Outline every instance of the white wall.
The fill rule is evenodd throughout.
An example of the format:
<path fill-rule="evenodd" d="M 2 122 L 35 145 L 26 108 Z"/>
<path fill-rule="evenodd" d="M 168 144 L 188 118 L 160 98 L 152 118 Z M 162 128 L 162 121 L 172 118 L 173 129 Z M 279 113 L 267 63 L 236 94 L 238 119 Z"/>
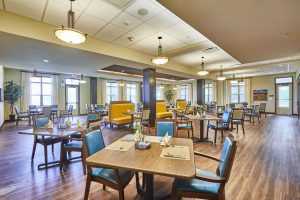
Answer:
<path fill-rule="evenodd" d="M 3 91 L 1 92 L 4 92 L 3 88 L 4 90 L 4 67 L 0 65 L 0 87 Z M 0 127 L 1 127 L 4 121 L 4 102 L 0 102 Z"/>

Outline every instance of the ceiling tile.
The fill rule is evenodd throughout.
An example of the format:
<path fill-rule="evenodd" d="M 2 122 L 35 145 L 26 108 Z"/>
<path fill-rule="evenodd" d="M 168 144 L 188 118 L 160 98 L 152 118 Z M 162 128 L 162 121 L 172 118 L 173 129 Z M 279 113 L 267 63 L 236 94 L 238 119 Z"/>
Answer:
<path fill-rule="evenodd" d="M 92 0 L 75 0 L 72 4 L 73 9 L 81 11 L 85 10 Z M 63 4 L 63 5 L 68 7 L 69 9 L 70 7 L 70 0 L 53 0 L 51 1 L 56 1 L 58 3 Z"/>
<path fill-rule="evenodd" d="M 153 4 L 151 1 L 147 0 L 137 0 L 130 6 L 125 10 L 125 12 L 143 21 L 146 21 L 156 15 L 162 11 L 162 8 L 159 7 Z M 145 15 L 142 15 L 138 14 L 138 10 L 141 9 L 145 9 L 149 12 Z"/>
<path fill-rule="evenodd" d="M 122 37 L 118 38 L 118 39 L 114 41 L 114 43 L 124 46 L 128 46 L 133 44 L 134 41 L 130 41 L 128 38 L 124 37 Z"/>
<path fill-rule="evenodd" d="M 63 18 L 53 17 L 55 16 L 49 15 L 45 15 L 44 18 L 43 22 L 56 26 L 58 26 L 58 27 L 63 25 L 64 26 L 68 25 L 67 24 L 67 17 Z"/>
<path fill-rule="evenodd" d="M 20 15 L 30 18 L 40 21 L 41 21 L 42 15 L 43 14 L 42 11 L 39 11 L 25 7 L 21 5 L 9 2 L 7 2 L 5 3 L 6 9 L 6 11 L 12 12 L 17 14 Z"/>
<path fill-rule="evenodd" d="M 142 23 L 142 21 L 124 12 L 122 12 L 122 13 L 112 20 L 111 23 L 125 29 L 130 30 L 131 30 L 137 26 Z"/>
<path fill-rule="evenodd" d="M 60 21 L 64 20 L 67 21 L 67 14 L 70 9 L 70 6 L 68 6 L 59 2 L 55 0 L 49 0 L 47 8 L 45 14 L 47 17 L 47 21 L 45 22 L 49 23 L 49 21 L 58 21 L 56 20 L 48 19 L 51 18 L 56 18 L 61 19 Z M 81 12 L 80 10 L 74 9 L 73 10 L 75 14 L 75 21 L 80 16 Z M 65 23 L 61 25 L 68 25 Z"/>
<path fill-rule="evenodd" d="M 7 5 L 10 3 L 16 4 L 20 6 L 26 7 L 28 9 L 32 9 L 36 11 L 37 12 L 43 12 L 44 9 L 46 5 L 46 0 L 5 0 L 5 4 L 7 9 Z"/>
<path fill-rule="evenodd" d="M 121 13 L 121 10 L 118 9 L 108 4 L 101 0 L 92 0 L 92 1 L 85 11 L 86 13 L 94 16 L 98 18 L 106 21 L 110 21 L 119 14 Z"/>
<path fill-rule="evenodd" d="M 158 29 L 161 29 L 166 28 L 175 24 L 179 22 L 179 19 L 174 15 L 167 12 L 161 12 L 161 13 L 148 20 L 146 23 Z"/>
<path fill-rule="evenodd" d="M 151 46 L 150 46 L 146 48 L 141 50 L 142 52 L 147 53 L 153 55 L 157 55 L 158 51 L 158 47 L 157 45 L 153 45 Z M 167 46 L 163 46 L 163 56 L 164 54 L 165 53 L 172 50 L 172 48 Z"/>
<path fill-rule="evenodd" d="M 175 36 L 177 38 L 184 42 L 188 43 L 189 44 L 200 42 L 207 41 L 208 39 L 200 33 L 195 30 L 191 28 L 190 29 L 189 31 L 188 31 Z"/>
<path fill-rule="evenodd" d="M 90 26 L 87 26 L 89 27 L 82 25 L 78 25 L 78 24 L 74 27 L 79 30 L 85 34 L 87 34 L 89 36 L 94 36 L 96 32 L 97 33 L 99 30 L 100 29 L 96 29 Z"/>
<path fill-rule="evenodd" d="M 125 37 L 123 38 L 134 37 L 134 41 L 136 41 L 136 42 L 146 38 L 155 33 L 159 31 L 158 30 L 147 24 L 144 23 L 134 29 L 127 33 L 122 37 Z"/>
<path fill-rule="evenodd" d="M 127 30 L 125 29 L 123 29 L 119 27 L 112 24 L 108 24 L 108 25 L 104 27 L 101 31 L 96 34 L 95 37 L 105 40 L 110 41 L 112 41 L 116 39 L 127 32 Z"/>
<path fill-rule="evenodd" d="M 90 35 L 93 35 L 107 24 L 107 22 L 103 20 L 97 18 L 93 16 L 89 15 L 85 13 L 83 13 L 79 18 L 76 23 L 76 27 L 81 27 L 81 29 L 80 30 Z"/>

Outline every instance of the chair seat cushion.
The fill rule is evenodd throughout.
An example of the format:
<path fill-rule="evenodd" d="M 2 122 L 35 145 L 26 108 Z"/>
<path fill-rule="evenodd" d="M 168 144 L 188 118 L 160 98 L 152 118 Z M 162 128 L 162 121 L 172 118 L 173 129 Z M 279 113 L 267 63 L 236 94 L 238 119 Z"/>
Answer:
<path fill-rule="evenodd" d="M 131 123 L 131 116 L 127 116 L 125 117 L 120 117 L 112 119 L 112 123 L 120 125 L 121 124 L 127 124 Z"/>
<path fill-rule="evenodd" d="M 220 188 L 220 183 L 214 183 L 206 181 L 204 181 L 196 179 L 175 179 L 176 185 L 176 190 L 179 191 L 183 191 L 200 192 L 214 194 L 218 195 L 219 186 Z M 196 169 L 196 175 L 199 176 L 204 176 L 214 178 L 220 178 L 220 177 L 210 172 L 200 169 Z"/>
<path fill-rule="evenodd" d="M 104 122 L 109 122 L 109 116 L 104 116 L 103 119 Z"/>
<path fill-rule="evenodd" d="M 235 124 L 241 124 L 242 122 L 242 120 L 232 120 L 232 123 Z"/>
<path fill-rule="evenodd" d="M 167 118 L 172 117 L 172 112 L 158 112 L 160 113 L 156 113 L 156 118 Z"/>
<path fill-rule="evenodd" d="M 228 126 L 226 125 L 220 124 L 217 126 L 213 124 L 208 124 L 208 127 L 212 129 L 216 129 L 219 130 L 224 129 L 222 130 L 227 129 L 228 129 Z"/>
<path fill-rule="evenodd" d="M 116 181 L 115 173 L 114 169 L 104 168 L 93 168 L 92 171 L 92 176 L 98 177 L 106 180 L 115 184 L 117 184 L 117 179 Z M 119 172 L 120 177 L 122 185 L 126 185 L 130 182 L 134 175 L 134 173 L 130 171 L 120 169 Z"/>
<path fill-rule="evenodd" d="M 178 128 L 187 128 L 191 129 L 191 124 L 189 123 L 181 123 L 183 124 L 179 123 L 177 124 Z"/>
<path fill-rule="evenodd" d="M 61 142 L 61 139 L 60 138 L 50 137 L 44 137 L 44 140 L 46 144 L 53 144 Z M 43 141 L 41 137 L 37 139 L 38 144 L 39 143 L 42 143 Z"/>
<path fill-rule="evenodd" d="M 74 150 L 74 148 L 78 149 L 82 149 L 82 145 L 83 146 L 81 141 L 74 141 L 70 142 L 64 145 L 64 148 L 73 148 Z"/>

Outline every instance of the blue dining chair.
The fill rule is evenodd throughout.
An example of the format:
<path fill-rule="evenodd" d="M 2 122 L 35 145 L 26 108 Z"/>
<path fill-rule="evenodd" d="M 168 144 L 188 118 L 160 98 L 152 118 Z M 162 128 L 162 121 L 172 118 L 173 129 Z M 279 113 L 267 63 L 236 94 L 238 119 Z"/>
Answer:
<path fill-rule="evenodd" d="M 211 124 L 210 121 L 208 121 L 207 126 L 207 137 L 208 135 L 209 129 L 213 129 L 215 131 L 214 140 L 214 144 L 216 144 L 217 132 L 217 131 L 221 131 L 222 135 L 222 139 L 223 137 L 223 132 L 229 130 L 229 126 L 231 119 L 231 112 L 227 111 L 229 110 L 224 110 L 221 120 L 217 120 L 215 124 Z"/>
<path fill-rule="evenodd" d="M 107 186 L 119 191 L 119 199 L 124 200 L 124 189 L 129 183 L 133 177 L 135 173 L 133 172 L 121 169 L 100 168 L 92 167 L 87 164 L 87 176 L 85 192 L 84 199 L 87 200 L 88 198 L 91 181 L 94 181 L 103 184 L 103 190 Z M 102 134 L 101 129 L 95 130 L 89 133 L 84 136 L 84 141 L 86 156 L 90 156 L 102 150 L 105 146 Z M 138 177 L 137 178 L 138 181 Z"/>
<path fill-rule="evenodd" d="M 220 159 L 209 155 L 198 152 L 194 152 L 195 155 L 204 157 L 218 162 L 219 163 L 215 174 L 200 168 L 196 168 L 196 176 L 192 179 L 175 179 L 172 186 L 172 200 L 174 200 L 182 197 L 193 198 L 205 199 L 220 200 L 225 200 L 225 184 L 228 182 L 233 164 L 237 148 L 236 141 L 233 135 L 230 133 L 228 137 L 226 137 L 221 153 Z"/>
<path fill-rule="evenodd" d="M 163 137 L 168 131 L 168 135 L 174 137 L 176 137 L 176 125 L 175 120 L 171 119 L 157 119 L 156 122 L 156 127 L 155 125 L 156 132 L 156 136 L 158 136 Z"/>
<path fill-rule="evenodd" d="M 40 137 L 34 134 L 34 140 L 32 154 L 31 160 L 33 160 L 35 155 L 36 145 L 39 144 L 43 145 L 44 149 L 44 156 L 46 168 L 48 163 L 47 150 L 47 146 L 51 145 L 52 147 L 52 154 L 54 151 L 54 144 L 62 142 L 60 138 L 42 136 Z M 34 129 L 41 128 L 45 127 L 49 122 L 50 120 L 49 116 L 46 116 L 37 115 L 33 116 L 33 125 Z"/>

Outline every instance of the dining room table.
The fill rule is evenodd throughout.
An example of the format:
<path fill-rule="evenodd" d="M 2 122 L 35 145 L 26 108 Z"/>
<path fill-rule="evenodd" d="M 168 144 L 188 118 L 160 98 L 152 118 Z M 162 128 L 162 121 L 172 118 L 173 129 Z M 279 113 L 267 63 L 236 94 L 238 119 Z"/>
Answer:
<path fill-rule="evenodd" d="M 33 128 L 22 130 L 19 131 L 18 134 L 40 136 L 44 139 L 44 137 L 53 137 L 60 138 L 61 140 L 61 147 L 60 151 L 62 151 L 64 145 L 69 139 L 71 135 L 77 134 L 81 132 L 86 130 L 86 124 L 81 127 L 77 127 L 77 125 L 73 124 L 70 127 L 66 128 L 60 128 L 56 125 L 55 124 L 53 128 L 48 128 L 44 127 L 40 128 Z M 38 169 L 45 169 L 56 166 L 59 166 L 60 162 L 60 160 L 56 160 L 51 162 L 42 163 L 38 165 Z M 78 157 L 73 157 L 72 160 L 75 159 L 80 158 Z"/>
<path fill-rule="evenodd" d="M 150 142 L 150 148 L 142 150 L 136 148 L 133 134 L 130 134 L 123 137 L 96 153 L 88 157 L 86 160 L 87 165 L 91 167 L 107 168 L 128 170 L 130 171 L 143 173 L 143 177 L 145 180 L 145 187 L 138 186 L 138 193 L 146 200 L 151 200 L 156 199 L 153 188 L 155 184 L 153 180 L 154 175 L 159 175 L 178 178 L 192 179 L 196 175 L 193 148 L 193 142 L 191 139 L 179 138 L 171 138 L 170 145 L 165 147 L 160 145 L 161 139 L 163 137 L 151 136 L 146 136 L 144 140 Z M 167 196 L 171 194 L 166 194 L 163 196 Z"/>
<path fill-rule="evenodd" d="M 191 115 L 185 115 L 186 118 L 193 121 L 199 121 L 199 126 L 200 124 L 199 131 L 199 138 L 195 137 L 193 138 L 194 142 L 207 142 L 211 143 L 212 142 L 208 140 L 208 134 L 205 138 L 204 133 L 204 121 L 214 120 L 215 121 L 220 120 L 220 118 L 216 116 L 212 115 L 206 115 L 202 117 L 199 115 L 193 115 L 189 114 Z"/>

